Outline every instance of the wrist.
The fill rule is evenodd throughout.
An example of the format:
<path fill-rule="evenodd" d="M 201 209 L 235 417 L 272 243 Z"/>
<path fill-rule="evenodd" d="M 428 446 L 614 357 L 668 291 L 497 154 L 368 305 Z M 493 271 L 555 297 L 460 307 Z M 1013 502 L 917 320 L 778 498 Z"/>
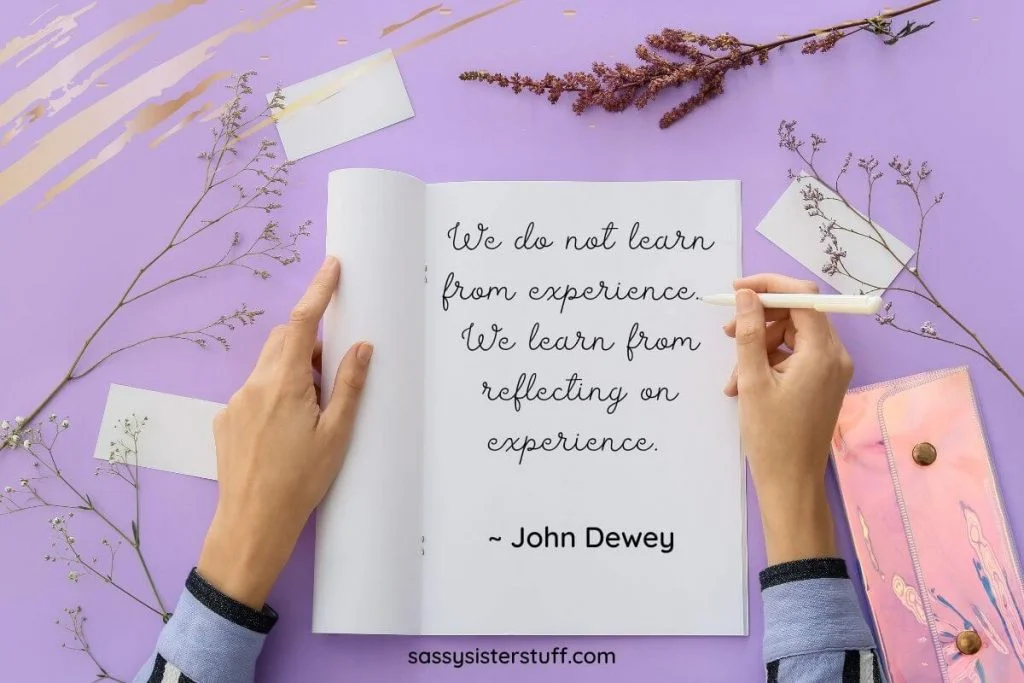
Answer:
<path fill-rule="evenodd" d="M 220 592 L 243 604 L 259 611 L 265 604 L 269 593 L 290 556 L 298 534 L 289 540 L 290 534 L 274 533 L 264 525 L 249 522 L 218 509 L 207 533 L 197 564 L 197 571 L 201 577 Z"/>
<path fill-rule="evenodd" d="M 767 557 L 769 565 L 809 558 L 835 557 L 837 553 L 833 519 L 823 481 L 795 487 L 765 489 L 757 488 L 759 500 Z"/>

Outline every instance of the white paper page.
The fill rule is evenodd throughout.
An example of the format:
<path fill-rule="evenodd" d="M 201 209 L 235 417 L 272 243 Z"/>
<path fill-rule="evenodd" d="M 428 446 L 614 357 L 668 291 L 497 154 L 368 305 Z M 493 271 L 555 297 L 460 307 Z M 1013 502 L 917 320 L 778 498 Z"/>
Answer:
<path fill-rule="evenodd" d="M 414 113 L 400 72 L 392 51 L 388 49 L 326 73 L 311 78 L 283 89 L 286 104 L 299 101 L 334 83 L 337 91 L 322 101 L 283 115 L 277 126 L 287 158 L 295 161 L 413 117 Z M 274 93 L 267 94 L 268 102 Z"/>
<path fill-rule="evenodd" d="M 214 402 L 115 384 L 111 383 L 94 455 L 97 459 L 108 460 L 111 450 L 110 443 L 124 441 L 125 433 L 117 428 L 118 423 L 133 416 L 149 418 L 142 433 L 138 455 L 138 466 L 209 479 L 217 479 L 216 452 L 212 427 L 214 416 L 225 406 Z"/>
<path fill-rule="evenodd" d="M 343 470 L 317 513 L 313 632 L 368 633 L 417 633 L 420 628 L 422 446 L 423 442 L 423 351 L 424 185 L 413 177 L 388 171 L 353 169 L 329 174 L 327 252 L 342 260 L 341 290 L 331 303 L 324 319 L 323 388 L 326 402 L 341 358 L 355 341 L 370 340 L 375 348 L 357 425 Z"/>
<path fill-rule="evenodd" d="M 654 302 L 570 301 L 561 314 L 559 303 L 530 301 L 530 287 L 598 285 L 690 289 L 687 295 L 728 291 L 739 270 L 739 183 L 469 183 L 431 186 L 428 190 L 427 233 L 433 251 L 427 313 L 432 345 L 428 362 L 428 442 L 425 469 L 424 631 L 433 634 L 746 634 L 745 484 L 734 402 L 721 393 L 735 359 L 733 347 L 721 330 L 731 312 L 690 299 Z M 484 398 L 481 384 L 514 388 L 521 373 L 537 373 L 537 386 L 564 387 L 575 372 L 586 390 L 598 385 L 606 398 L 620 386 L 628 395 L 609 413 L 611 401 L 524 401 L 518 413 L 511 402 Z M 488 440 L 510 437 L 556 438 L 560 431 L 573 438 L 647 439 L 647 452 L 567 452 L 561 449 L 519 454 L 491 451 Z M 612 350 L 529 351 L 530 328 L 537 322 L 543 336 L 601 335 Z M 516 298 L 465 301 L 456 296 L 443 311 L 442 298 L 449 272 L 465 288 L 507 286 Z M 692 249 L 632 250 L 628 245 L 632 225 L 639 223 L 638 237 L 681 234 Z M 588 547 L 588 528 L 635 534 L 655 547 Z M 651 338 L 680 336 L 676 351 L 634 349 L 633 361 L 627 360 L 626 342 L 633 324 Z M 493 323 L 515 348 L 470 351 L 461 335 L 471 322 L 473 340 L 481 333 L 490 344 Z M 564 250 L 567 235 L 600 239 L 609 222 L 614 249 Z M 447 233 L 459 221 L 456 243 L 491 236 L 502 244 L 498 249 L 455 250 Z M 516 250 L 514 242 L 532 221 L 534 239 L 545 236 L 555 244 L 546 250 Z M 516 547 L 522 530 L 549 534 L 547 548 Z M 642 387 L 666 387 L 675 401 L 641 401 Z"/>
<path fill-rule="evenodd" d="M 802 197 L 802 186 L 815 185 L 825 197 L 822 207 L 830 219 L 845 227 L 864 233 L 874 234 L 865 217 L 858 212 L 852 210 L 833 192 L 813 178 L 803 174 L 795 179 L 757 227 L 756 230 L 842 294 L 855 294 L 872 289 L 864 283 L 883 289 L 889 286 L 903 268 L 882 246 L 865 238 L 836 231 L 840 247 L 848 253 L 842 262 L 856 280 L 841 272 L 829 275 L 822 272 L 822 267 L 830 260 L 824 253 L 825 245 L 821 242 L 819 228 L 826 219 L 810 216 L 804 208 L 805 203 Z M 915 251 L 875 223 L 876 228 L 896 254 L 906 263 Z"/>

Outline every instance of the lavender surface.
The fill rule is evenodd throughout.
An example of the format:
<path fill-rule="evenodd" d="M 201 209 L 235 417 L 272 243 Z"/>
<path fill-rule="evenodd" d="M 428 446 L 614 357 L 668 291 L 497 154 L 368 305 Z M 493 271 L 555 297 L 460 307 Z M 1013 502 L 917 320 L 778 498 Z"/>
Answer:
<path fill-rule="evenodd" d="M 220 274 L 157 297 L 108 331 L 112 343 L 230 310 L 241 301 L 268 309 L 263 321 L 234 335 L 230 353 L 169 342 L 125 354 L 68 389 L 52 408 L 74 422 L 61 451 L 67 468 L 109 508 L 129 505 L 130 488 L 93 478 L 93 449 L 108 385 L 111 381 L 224 402 L 244 380 L 269 327 L 282 319 L 322 257 L 327 172 L 346 165 L 395 168 L 431 181 L 483 179 L 638 180 L 740 178 L 743 182 L 744 270 L 806 275 L 798 264 L 754 232 L 757 222 L 786 187 L 791 155 L 777 148 L 778 120 L 790 117 L 830 139 L 826 152 L 839 165 L 846 150 L 888 158 L 895 153 L 931 161 L 933 187 L 947 194 L 929 226 L 923 262 L 932 284 L 1017 376 L 1024 375 L 1024 327 L 1016 255 L 1024 252 L 1024 236 L 1016 209 L 1023 142 L 1018 121 L 1022 96 L 1016 28 L 1024 23 L 1024 4 L 989 0 L 939 3 L 919 15 L 936 25 L 891 48 L 866 35 L 852 37 L 827 54 L 807 56 L 792 48 L 730 78 L 729 91 L 665 132 L 656 125 L 663 106 L 641 112 L 572 114 L 567 107 L 457 80 L 466 68 L 533 73 L 586 68 L 592 60 L 632 60 L 632 47 L 648 33 L 670 26 L 758 41 L 879 11 L 867 0 L 812 4 L 795 0 L 721 0 L 705 3 L 525 0 L 397 57 L 417 114 L 415 119 L 304 160 L 295 169 L 281 222 L 315 221 L 303 262 L 264 282 L 242 272 Z M 44 396 L 127 281 L 167 236 L 202 181 L 195 155 L 208 140 L 208 124 L 196 122 L 154 150 L 145 136 L 41 210 L 42 193 L 121 132 L 118 123 L 0 211 L 2 348 L 0 416 L 26 413 Z M 315 636 L 310 633 L 313 533 L 310 525 L 270 600 L 282 616 L 263 656 L 259 681 L 530 681 L 536 683 L 759 680 L 762 623 L 756 576 L 765 559 L 753 489 L 749 489 L 750 638 L 434 638 Z M 50 542 L 45 513 L 0 518 L 3 558 L 0 564 L 0 679 L 19 682 L 89 680 L 93 669 L 79 654 L 59 649 L 63 634 L 53 623 L 67 605 L 85 606 L 93 648 L 111 672 L 129 678 L 149 654 L 160 620 L 94 580 L 71 584 L 61 567 L 42 562 Z M 390 46 L 396 47 L 493 5 L 483 0 L 453 0 L 450 15 L 433 14 L 380 38 L 382 30 L 423 8 L 406 2 L 322 2 L 313 10 L 296 12 L 255 33 L 236 36 L 164 98 L 173 96 L 214 71 L 258 69 L 258 92 L 307 78 Z M 1018 424 L 1024 403 L 1000 375 L 961 350 L 880 327 L 871 319 L 849 316 L 836 321 L 857 365 L 856 385 L 953 365 L 969 363 L 1013 529 L 1024 529 L 1024 497 L 1016 484 L 1024 475 Z M 146 471 L 142 484 L 147 556 L 164 595 L 172 603 L 197 555 L 217 495 L 213 483 Z M 61 114 L 35 122 L 0 152 L 0 169 L 23 155 L 39 135 L 146 69 L 268 5 L 242 0 L 198 5 L 159 27 L 155 40 L 136 56 L 105 74 L 108 89 L 92 88 Z M 558 646 L 617 652 L 615 666 L 410 666 L 407 652 L 426 649 L 548 649 Z M 905 193 L 887 188 L 877 201 L 878 221 L 909 243 L 917 232 Z M 103 0 L 83 18 L 65 51 L 140 9 Z M 52 0 L 28 0 L 3 5 L 0 42 L 30 33 L 29 24 Z M 0 66 L 0 99 L 43 72 L 59 55 L 47 51 L 18 68 L 13 61 Z M 15 484 L 24 468 L 0 454 L 0 485 Z M 899 314 L 911 326 L 936 316 L 901 300 Z M 145 585 L 126 555 L 122 567 L 137 589 Z M 840 526 L 842 552 L 853 560 L 847 528 Z M 79 536 L 99 538 L 99 528 L 83 524 Z"/>

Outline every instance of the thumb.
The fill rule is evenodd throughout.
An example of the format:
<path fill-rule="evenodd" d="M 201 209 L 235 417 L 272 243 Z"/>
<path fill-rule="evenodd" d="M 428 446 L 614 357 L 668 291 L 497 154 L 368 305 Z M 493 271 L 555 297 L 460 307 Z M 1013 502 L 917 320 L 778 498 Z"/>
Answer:
<path fill-rule="evenodd" d="M 767 376 L 770 369 L 765 343 L 766 331 L 764 310 L 759 298 L 752 290 L 741 289 L 736 292 L 736 323 L 737 373 L 741 384 Z"/>
<path fill-rule="evenodd" d="M 357 342 L 347 352 L 340 363 L 335 380 L 333 390 L 327 406 L 323 410 L 322 423 L 328 432 L 328 439 L 346 448 L 351 436 L 363 389 L 365 385 L 370 362 L 373 352 L 373 346 L 367 342 Z"/>

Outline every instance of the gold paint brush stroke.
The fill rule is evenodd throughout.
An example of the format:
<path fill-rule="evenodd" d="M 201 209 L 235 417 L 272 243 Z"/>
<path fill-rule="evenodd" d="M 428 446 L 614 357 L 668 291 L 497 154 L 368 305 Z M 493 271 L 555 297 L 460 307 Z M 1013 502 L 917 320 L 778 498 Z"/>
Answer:
<path fill-rule="evenodd" d="M 390 55 L 386 51 L 374 59 L 370 59 L 362 63 L 359 68 L 349 69 L 331 82 L 309 93 L 290 102 L 272 118 L 266 118 L 254 124 L 240 134 L 240 139 L 245 139 L 278 121 L 282 120 L 309 106 L 315 106 L 335 95 L 348 84 L 389 59 Z M 427 44 L 461 27 L 515 4 L 521 0 L 506 0 L 506 1 L 478 13 L 452 23 L 436 31 L 411 41 L 393 50 L 392 55 L 395 57 Z"/>
<path fill-rule="evenodd" d="M 17 56 L 26 50 L 42 43 L 42 47 L 68 34 L 76 28 L 78 18 L 95 7 L 97 3 L 93 2 L 71 14 L 56 17 L 45 26 L 34 33 L 29 35 L 12 38 L 0 48 L 0 65 Z M 37 50 L 24 59 L 29 58 L 41 50 Z M 45 12 L 32 22 L 33 24 L 47 12 Z"/>
<path fill-rule="evenodd" d="M 234 34 L 254 32 L 302 7 L 302 0 L 295 0 L 289 3 L 279 2 L 258 20 L 248 19 L 226 29 L 155 67 L 80 112 L 52 130 L 38 141 L 32 150 L 0 172 L 0 207 L 15 198 L 119 120 L 151 98 L 158 96 L 166 89 L 173 86 L 216 54 L 216 48 Z"/>
<path fill-rule="evenodd" d="M 57 7 L 56 3 L 44 11 L 31 21 L 29 25 L 32 26 L 34 25 L 41 19 L 46 15 Z"/>
<path fill-rule="evenodd" d="M 74 81 L 80 71 L 112 49 L 150 27 L 174 17 L 193 5 L 203 4 L 208 0 L 169 0 L 123 21 L 74 50 L 25 88 L 15 93 L 0 105 L 0 126 L 6 125 L 35 101 L 48 98 L 53 92 Z"/>
<path fill-rule="evenodd" d="M 46 111 L 45 103 L 40 102 L 17 119 L 15 123 L 0 139 L 0 146 L 6 146 L 28 125 L 43 117 Z"/>
<path fill-rule="evenodd" d="M 229 103 L 225 102 L 201 118 L 200 117 L 200 122 L 208 122 L 218 118 L 225 112 Z"/>
<path fill-rule="evenodd" d="M 210 103 L 206 102 L 198 109 L 192 111 L 181 120 L 170 128 L 159 135 L 150 143 L 149 148 L 154 149 L 171 137 L 179 132 L 198 117 L 208 111 L 211 107 Z"/>
<path fill-rule="evenodd" d="M 443 3 L 438 3 L 420 11 L 411 17 L 403 21 L 389 25 L 382 29 L 381 36 L 382 38 L 389 34 L 402 28 L 418 20 L 443 7 Z"/>
<path fill-rule="evenodd" d="M 230 71 L 220 71 L 206 78 L 193 88 L 177 98 L 160 103 L 145 106 L 131 119 L 125 123 L 124 130 L 121 135 L 102 149 L 97 156 L 84 163 L 46 192 L 42 203 L 36 208 L 41 208 L 122 151 L 136 136 L 150 131 L 172 116 L 191 101 L 205 92 L 212 84 L 230 76 Z"/>
<path fill-rule="evenodd" d="M 151 35 L 122 51 L 113 58 L 96 69 L 81 83 L 71 86 L 65 86 L 63 92 L 59 98 L 51 99 L 48 104 L 41 101 L 17 118 L 13 126 L 0 141 L 0 146 L 6 145 L 24 129 L 27 115 L 38 111 L 38 116 L 29 119 L 26 123 L 31 123 L 44 114 L 53 116 L 68 105 L 105 73 L 136 53 L 156 36 Z"/>

